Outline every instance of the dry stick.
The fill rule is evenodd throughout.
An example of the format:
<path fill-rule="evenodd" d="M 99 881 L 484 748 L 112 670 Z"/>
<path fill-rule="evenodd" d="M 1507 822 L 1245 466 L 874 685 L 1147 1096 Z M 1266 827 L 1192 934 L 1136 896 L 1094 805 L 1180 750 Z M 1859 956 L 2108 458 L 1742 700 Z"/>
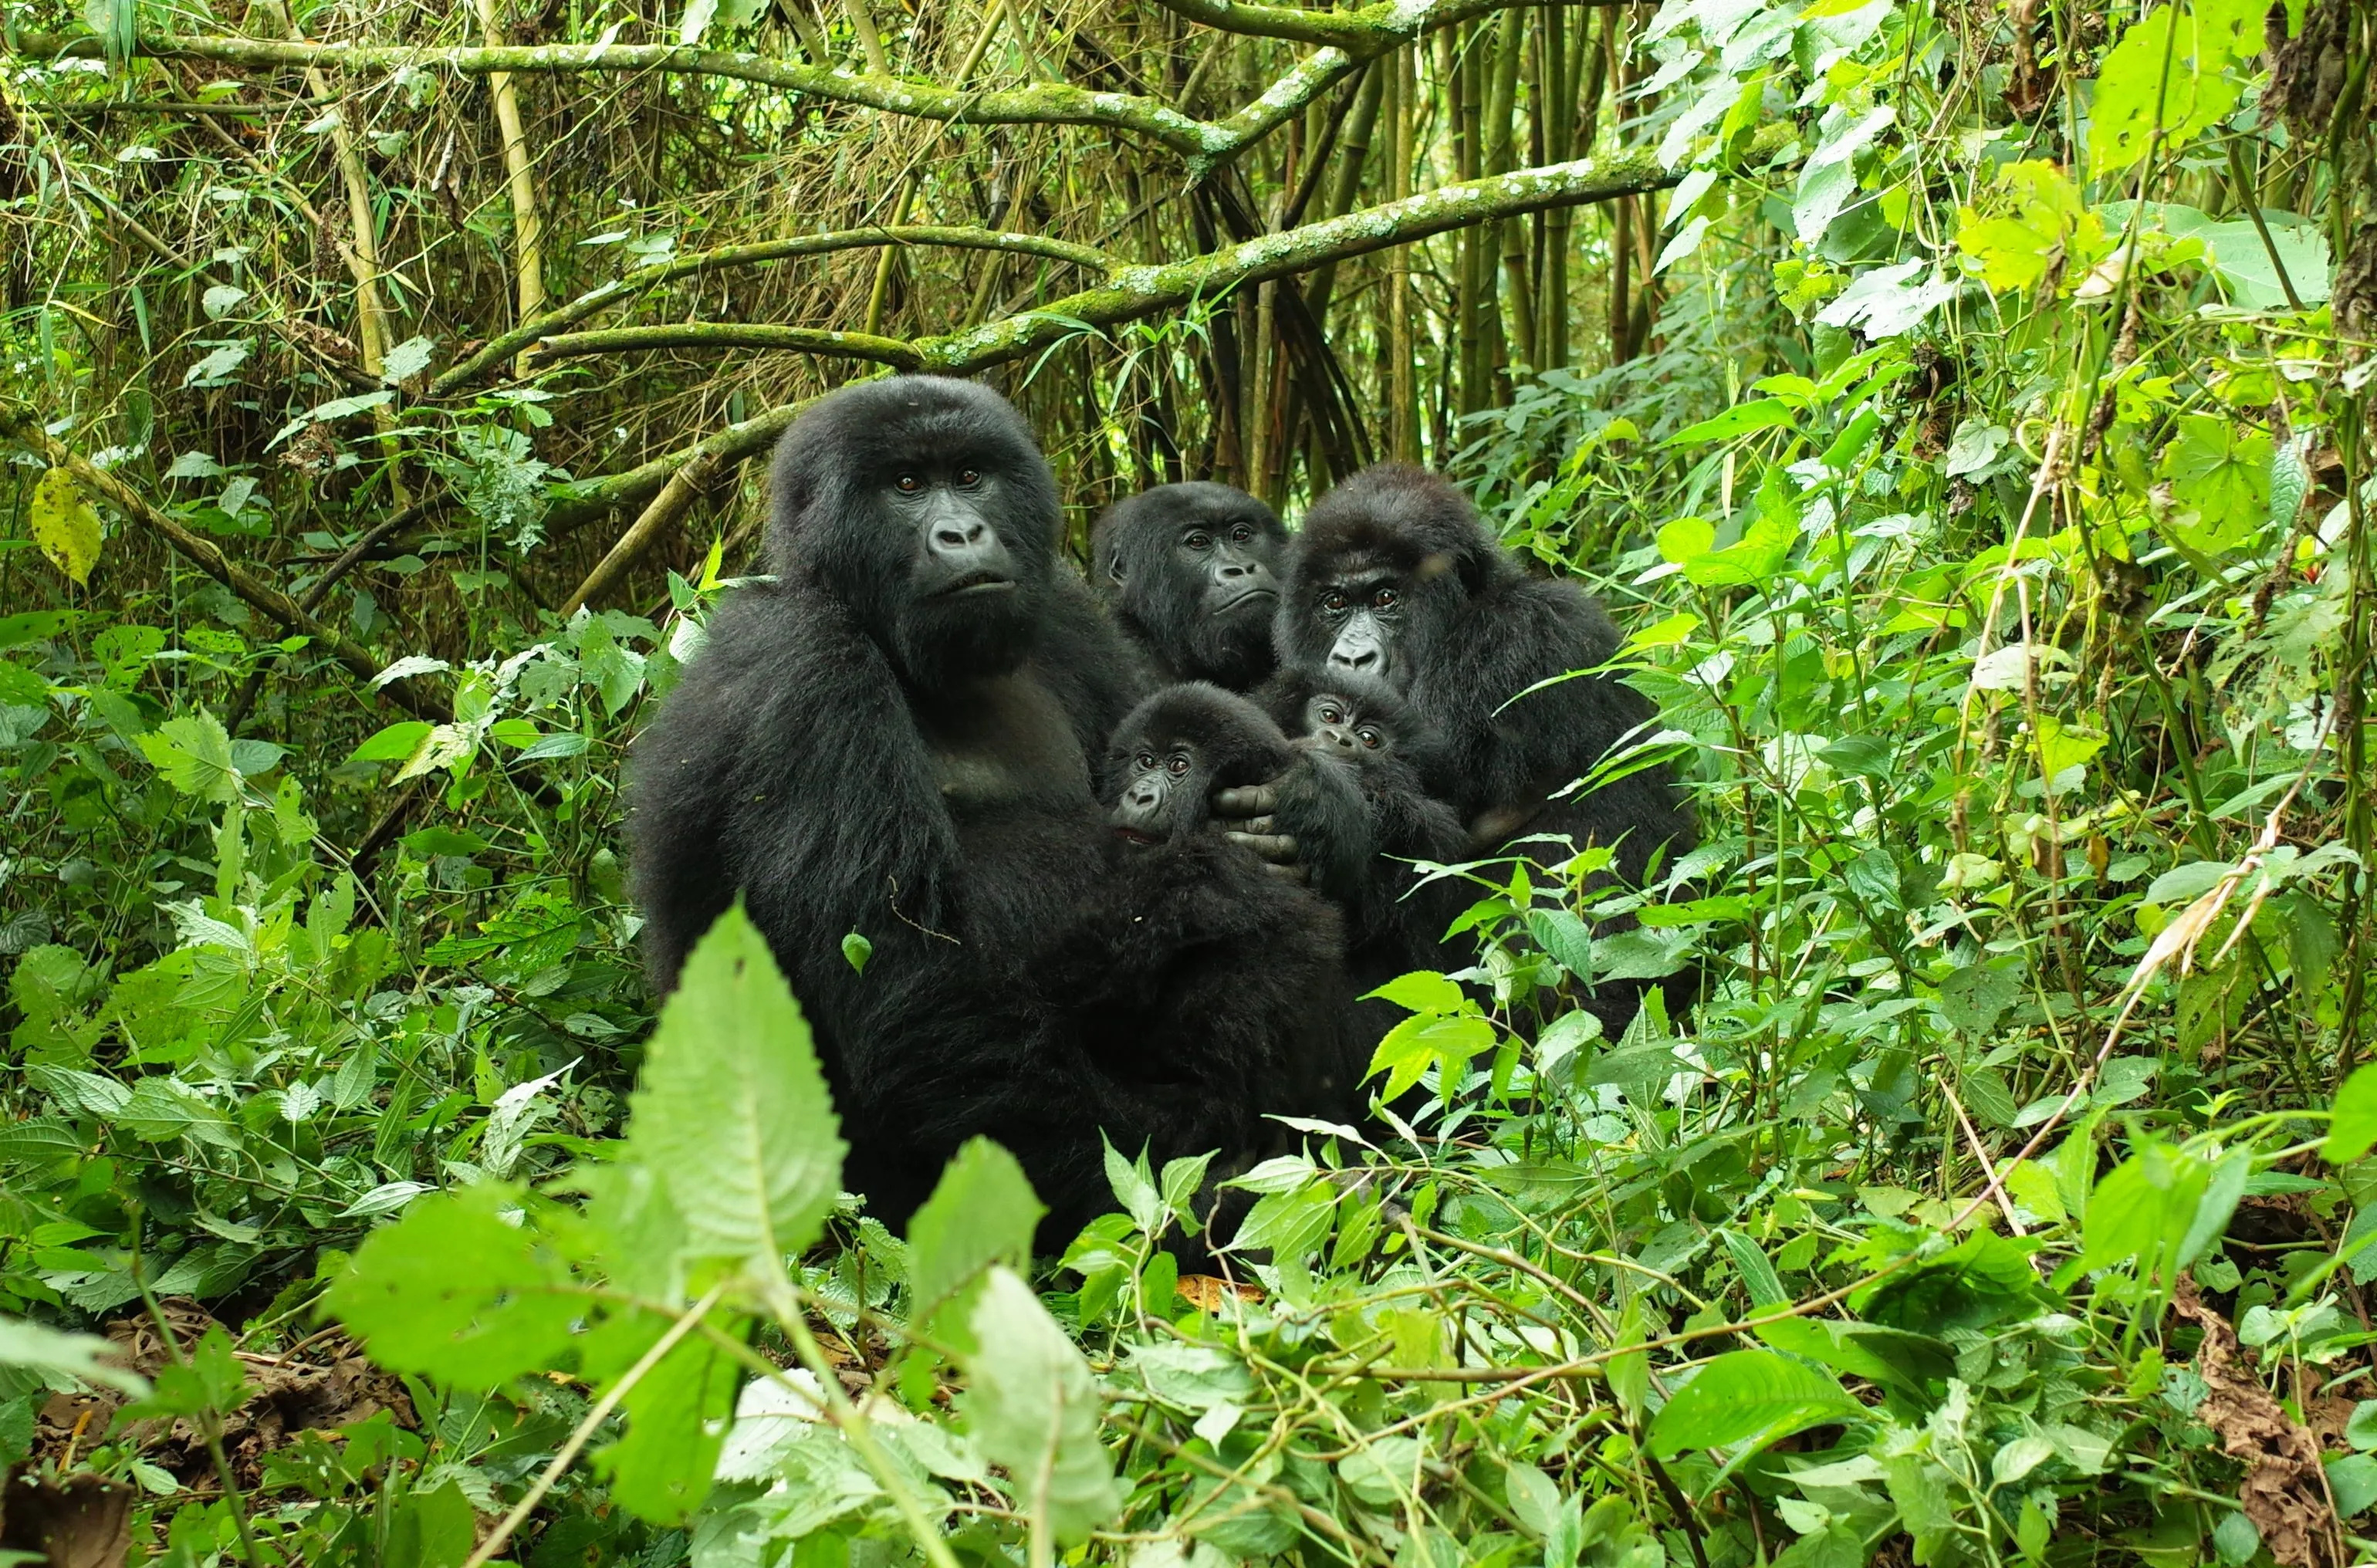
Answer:
<path fill-rule="evenodd" d="M 545 297 L 541 261 L 542 231 L 528 148 L 514 75 L 496 71 L 488 79 L 503 141 L 513 221 L 517 288 L 517 319 L 525 322 L 542 311 Z M 495 0 L 478 0 L 478 14 L 487 45 L 499 48 L 506 44 L 496 19 Z M 516 365 L 516 374 L 526 375 L 531 355 L 524 349 Z"/>
<path fill-rule="evenodd" d="M 607 592 L 649 550 L 662 533 L 680 520 L 708 485 L 720 465 L 715 459 L 701 459 L 680 469 L 581 582 L 558 611 L 564 619 L 569 618 L 599 594 Z"/>
<path fill-rule="evenodd" d="M 370 652 L 322 622 L 285 594 L 229 558 L 218 545 L 157 509 L 115 475 L 99 469 L 49 435 L 32 411 L 20 404 L 0 401 L 0 432 L 44 459 L 50 467 L 66 471 L 83 491 L 102 497 L 127 518 L 161 535 L 202 570 L 288 630 L 305 635 L 325 646 L 352 675 L 368 683 L 378 675 L 382 664 Z M 452 717 L 447 705 L 419 691 L 407 679 L 376 688 L 421 718 L 441 723 Z"/>
<path fill-rule="evenodd" d="M 2010 1198 L 2003 1191 L 2000 1173 L 1954 1090 L 1943 1078 L 1941 1083 L 1941 1092 L 1951 1107 L 1990 1189 L 1996 1191 L 1999 1203 L 2011 1230 L 2016 1237 L 2025 1234 Z"/>
<path fill-rule="evenodd" d="M 620 1400 L 696 1327 L 723 1295 L 728 1282 L 722 1280 L 683 1313 L 639 1360 L 592 1406 L 549 1465 L 465 1563 L 462 1568 L 483 1568 L 499 1551 L 557 1480 Z"/>
<path fill-rule="evenodd" d="M 879 255 L 864 321 L 864 330 L 870 335 L 879 331 L 888 298 L 890 281 L 898 252 L 889 246 Z M 976 68 L 995 36 L 1006 8 L 995 4 L 985 6 L 985 18 L 974 42 L 951 76 L 950 85 L 961 88 Z M 904 177 L 893 209 L 892 224 L 905 225 L 920 184 L 920 174 L 912 167 Z M 866 15 L 865 0 L 847 0 L 854 17 Z M 1016 45 L 1022 48 L 1024 41 L 1020 18 L 1016 23 Z M 875 42 L 874 55 L 880 56 L 880 43 Z M 871 30 L 863 35 L 872 41 Z"/>

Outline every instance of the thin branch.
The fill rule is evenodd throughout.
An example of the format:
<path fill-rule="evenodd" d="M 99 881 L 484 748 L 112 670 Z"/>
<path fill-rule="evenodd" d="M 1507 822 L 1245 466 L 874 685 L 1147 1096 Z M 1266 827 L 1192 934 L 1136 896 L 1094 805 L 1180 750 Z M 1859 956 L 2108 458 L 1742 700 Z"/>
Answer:
<path fill-rule="evenodd" d="M 684 516 L 717 473 L 714 463 L 699 460 L 681 468 L 561 606 L 559 613 L 565 620 L 609 589 L 650 549 L 660 534 Z"/>
<path fill-rule="evenodd" d="M 488 78 L 502 139 L 512 212 L 518 318 L 524 321 L 542 312 L 545 302 L 542 260 L 542 230 L 531 159 L 515 78 L 511 74 L 497 72 Z M 478 0 L 478 13 L 484 36 L 490 46 L 499 47 L 506 43 L 496 17 L 496 0 Z M 524 355 L 520 371 L 527 370 Z"/>
<path fill-rule="evenodd" d="M 669 348 L 710 349 L 746 348 L 803 352 L 882 364 L 905 370 L 920 369 L 925 363 L 915 348 L 905 341 L 868 333 L 759 324 L 697 322 L 606 329 L 559 335 L 540 340 L 537 360 Z"/>
<path fill-rule="evenodd" d="M 102 497 L 128 519 L 162 536 L 177 550 L 241 599 L 291 632 L 304 634 L 328 650 L 349 672 L 368 684 L 381 672 L 381 660 L 231 559 L 215 544 L 158 509 L 114 474 L 99 469 L 50 436 L 32 409 L 12 401 L 0 401 L 0 433 L 43 459 L 49 467 L 66 470 L 83 492 Z M 413 685 L 416 677 L 378 688 L 379 692 L 421 717 L 436 723 L 450 720 L 450 709 Z"/>
<path fill-rule="evenodd" d="M 1241 3 L 1237 0 L 1155 0 L 1161 7 L 1188 20 L 1223 31 L 1329 46 L 1368 57 L 1411 41 L 1421 33 L 1508 7 L 1511 0 L 1453 0 L 1442 5 L 1415 6 L 1387 0 L 1354 10 L 1309 10 L 1299 6 Z M 1577 7 L 1623 6 L 1631 0 L 1564 0 Z"/>
<path fill-rule="evenodd" d="M 724 246 L 640 268 L 518 326 L 441 373 L 430 385 L 429 396 L 440 399 L 469 384 L 539 340 L 550 338 L 608 307 L 677 279 L 779 260 L 882 245 L 917 245 L 995 250 L 1066 261 L 1105 276 L 1121 264 L 1116 258 L 1094 247 L 1039 236 L 962 226 L 897 225 L 835 231 L 776 241 Z"/>

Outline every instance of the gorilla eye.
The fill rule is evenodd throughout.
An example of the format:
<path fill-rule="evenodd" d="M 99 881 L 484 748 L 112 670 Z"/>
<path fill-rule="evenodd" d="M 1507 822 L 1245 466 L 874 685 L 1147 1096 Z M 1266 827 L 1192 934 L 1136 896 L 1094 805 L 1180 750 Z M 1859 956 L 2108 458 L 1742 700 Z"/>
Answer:
<path fill-rule="evenodd" d="M 1358 737 L 1366 748 L 1376 749 L 1382 744 L 1382 733 L 1376 728 L 1365 727 L 1356 731 Z"/>
<path fill-rule="evenodd" d="M 1167 771 L 1176 776 L 1185 775 L 1190 769 L 1190 760 L 1186 753 L 1175 753 L 1166 761 Z"/>
<path fill-rule="evenodd" d="M 1142 752 L 1135 760 L 1136 766 L 1142 772 L 1154 771 L 1157 765 L 1156 760 L 1153 754 Z"/>
<path fill-rule="evenodd" d="M 1391 607 L 1399 602 L 1400 594 L 1393 587 L 1382 587 L 1374 592 L 1373 602 L 1375 606 L 1382 609 Z"/>
<path fill-rule="evenodd" d="M 901 473 L 894 480 L 895 488 L 902 494 L 913 495 L 922 489 L 922 482 L 918 476 L 913 473 Z"/>
<path fill-rule="evenodd" d="M 961 485 L 971 488 L 980 483 L 981 475 L 977 470 L 967 468 L 960 471 L 957 476 L 958 482 Z"/>
<path fill-rule="evenodd" d="M 1209 549 L 1212 542 L 1209 535 L 1201 532 L 1194 532 L 1185 536 L 1183 543 L 1188 549 L 1200 552 Z"/>
<path fill-rule="evenodd" d="M 1232 538 L 1235 543 L 1243 545 L 1250 542 L 1253 531 L 1247 525 L 1242 523 L 1236 526 L 1232 532 Z"/>
<path fill-rule="evenodd" d="M 1335 704 L 1323 704 L 1319 711 L 1320 722 L 1325 724 L 1334 724 L 1342 722 L 1341 711 Z"/>
<path fill-rule="evenodd" d="M 1342 591 L 1333 589 L 1322 593 L 1320 604 L 1323 610 L 1332 613 L 1342 613 L 1348 607 L 1349 602 L 1348 596 Z"/>

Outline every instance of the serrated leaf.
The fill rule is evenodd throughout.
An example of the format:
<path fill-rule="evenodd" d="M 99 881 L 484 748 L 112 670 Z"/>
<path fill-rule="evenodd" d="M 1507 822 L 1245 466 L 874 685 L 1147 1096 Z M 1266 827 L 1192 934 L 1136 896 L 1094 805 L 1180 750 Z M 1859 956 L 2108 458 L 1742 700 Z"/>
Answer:
<path fill-rule="evenodd" d="M 1646 1438 L 1650 1450 L 1663 1459 L 1693 1448 L 1729 1448 L 1745 1443 L 1761 1446 L 1813 1425 L 1858 1418 L 1864 1410 L 1831 1375 L 1768 1350 L 1738 1350 L 1708 1363 L 1657 1412 Z"/>
<path fill-rule="evenodd" d="M 395 386 L 421 373 L 429 365 L 435 347 L 434 339 L 419 335 L 388 350 L 383 357 L 380 378 L 387 385 Z"/>
<path fill-rule="evenodd" d="M 364 1242 L 328 1293 L 328 1310 L 364 1341 L 376 1361 L 393 1370 L 441 1378 L 469 1388 L 492 1388 L 517 1375 L 555 1367 L 571 1347 L 573 1325 L 590 1305 L 574 1287 L 567 1266 L 523 1227 L 508 1223 L 500 1211 L 514 1200 L 508 1189 L 492 1183 L 416 1202 L 401 1222 L 377 1230 Z"/>
<path fill-rule="evenodd" d="M 1015 1157 L 995 1143 L 980 1137 L 969 1141 L 950 1162 L 935 1189 L 907 1227 L 909 1309 L 912 1321 L 920 1324 L 996 1263 L 1028 1266 L 1034 1230 L 1045 1211 Z"/>
<path fill-rule="evenodd" d="M 242 1145 L 236 1130 L 223 1111 L 189 1086 L 169 1076 L 158 1075 L 141 1078 L 134 1086 L 116 1119 L 119 1125 L 145 1142 L 162 1143 L 185 1136 L 220 1147 L 236 1149 Z"/>
<path fill-rule="evenodd" d="M 171 718 L 154 730 L 137 737 L 142 752 L 178 793 L 215 804 L 236 805 L 241 797 L 239 771 L 234 763 L 231 739 L 219 720 L 202 708 L 195 713 Z"/>
<path fill-rule="evenodd" d="M 724 1347 L 697 1333 L 681 1339 L 620 1401 L 627 1420 L 625 1437 L 595 1454 L 594 1463 L 609 1478 L 611 1499 L 650 1524 L 679 1524 L 709 1493 L 741 1378 L 738 1363 Z M 588 1376 L 607 1388 L 640 1359 L 671 1325 L 671 1318 L 635 1310 L 612 1316 L 591 1335 L 584 1353 Z M 740 1338 L 739 1323 L 727 1331 Z"/>
<path fill-rule="evenodd" d="M 970 1320 L 978 1349 L 969 1359 L 967 1405 L 975 1447 L 987 1461 L 1004 1466 L 1011 1479 L 1016 1507 L 1069 1549 L 1117 1514 L 1123 1498 L 1100 1440 L 1097 1388 L 1089 1366 L 1021 1278 L 1006 1267 L 992 1269 Z"/>
<path fill-rule="evenodd" d="M 686 1227 L 680 1252 L 687 1258 L 730 1260 L 765 1275 L 781 1274 L 784 1259 L 813 1242 L 840 1189 L 844 1145 L 812 1047 L 810 1031 L 769 949 L 737 902 L 696 946 L 649 1044 L 625 1157 L 660 1176 Z"/>
<path fill-rule="evenodd" d="M 65 469 L 53 468 L 36 484 L 30 504 L 29 521 L 32 539 L 47 559 L 78 585 L 85 585 L 99 558 L 103 542 L 97 512 L 84 497 L 71 474 Z"/>

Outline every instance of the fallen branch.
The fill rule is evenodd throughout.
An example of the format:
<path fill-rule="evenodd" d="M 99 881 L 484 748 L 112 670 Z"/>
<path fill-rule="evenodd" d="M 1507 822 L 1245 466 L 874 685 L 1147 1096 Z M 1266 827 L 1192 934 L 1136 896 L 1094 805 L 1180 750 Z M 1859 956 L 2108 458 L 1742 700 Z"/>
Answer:
<path fill-rule="evenodd" d="M 240 598 L 289 631 L 305 635 L 329 652 L 351 673 L 368 684 L 377 676 L 383 664 L 373 653 L 322 622 L 284 593 L 233 562 L 218 545 L 158 509 L 113 474 L 101 470 L 48 434 L 38 416 L 22 403 L 0 402 L 0 436 L 8 437 L 54 468 L 66 471 L 84 493 L 103 497 L 124 516 L 166 539 L 175 549 Z M 406 682 L 390 682 L 376 689 L 416 715 L 438 723 L 451 720 L 449 707 Z"/>

